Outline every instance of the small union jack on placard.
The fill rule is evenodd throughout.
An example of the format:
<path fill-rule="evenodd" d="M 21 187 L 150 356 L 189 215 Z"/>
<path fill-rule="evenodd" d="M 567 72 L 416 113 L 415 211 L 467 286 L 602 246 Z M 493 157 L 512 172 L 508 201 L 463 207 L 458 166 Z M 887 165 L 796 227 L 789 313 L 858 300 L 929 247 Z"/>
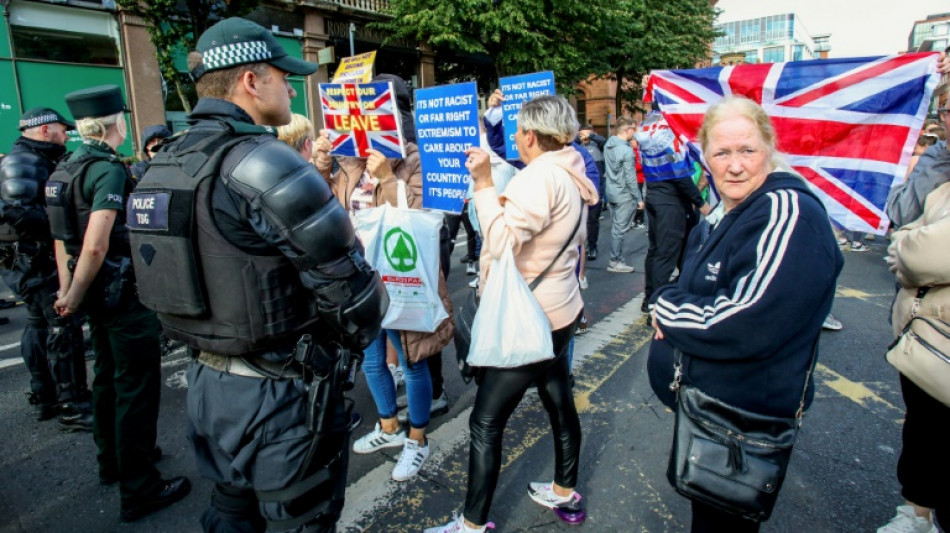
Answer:
<path fill-rule="evenodd" d="M 694 141 L 708 106 L 731 94 L 743 95 L 759 103 L 770 117 L 776 131 L 778 150 L 785 155 L 792 169 L 801 174 L 822 199 L 832 218 L 846 229 L 882 234 L 889 224 L 884 210 L 888 193 L 894 185 L 902 182 L 938 79 L 935 53 L 909 53 L 896 56 L 743 65 L 702 69 L 655 71 L 650 75 L 644 101 L 656 100 L 672 130 L 686 140 Z"/>
<path fill-rule="evenodd" d="M 370 149 L 377 150 L 390 158 L 405 158 L 405 142 L 402 135 L 399 112 L 392 84 L 387 82 L 365 84 L 345 83 L 320 84 L 319 89 L 324 119 L 324 127 L 329 133 L 329 137 L 333 147 L 331 155 L 358 157 L 367 157 Z"/>

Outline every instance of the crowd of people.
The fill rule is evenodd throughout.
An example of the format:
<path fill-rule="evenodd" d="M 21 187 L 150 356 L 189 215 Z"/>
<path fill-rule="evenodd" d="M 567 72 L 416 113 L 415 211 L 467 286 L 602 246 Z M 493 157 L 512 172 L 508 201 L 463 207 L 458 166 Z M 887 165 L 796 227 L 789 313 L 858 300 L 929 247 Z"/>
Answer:
<path fill-rule="evenodd" d="M 823 203 L 777 152 L 775 129 L 758 103 L 733 96 L 709 107 L 698 136 L 704 166 L 664 140 L 657 106 L 640 121 L 620 116 L 606 139 L 581 123 L 565 98 L 544 95 L 525 102 L 517 113 L 517 160 L 506 157 L 499 90 L 489 96 L 480 145 L 465 152 L 471 183 L 463 214 L 446 216 L 439 234 L 437 294 L 447 315 L 431 332 L 381 328 L 390 299 L 353 226 L 360 212 L 388 204 L 422 209 L 423 175 L 412 119 L 412 95 L 402 78 L 382 73 L 373 80 L 392 83 L 405 139 L 406 157 L 394 159 L 372 149 L 367 158 L 335 157 L 329 135 L 289 109 L 295 92 L 287 77 L 313 75 L 318 65 L 289 56 L 268 29 L 231 17 L 202 33 L 188 63 L 199 96 L 185 131 L 174 134 L 162 124 L 144 129 L 141 159 L 129 169 L 116 151 L 127 140 L 126 105 L 119 87 L 110 84 L 71 92 L 64 99 L 75 123 L 51 107 L 28 110 L 20 120 L 21 137 L 0 161 L 0 246 L 3 280 L 26 305 L 28 319 L 20 340 L 37 421 L 57 417 L 64 430 L 92 432 L 101 484 L 118 484 L 121 520 L 134 521 L 183 499 L 192 487 L 187 476 L 164 477 L 155 466 L 163 336 L 186 345 L 194 360 L 188 371 L 187 430 L 201 475 L 215 484 L 201 522 L 205 531 L 334 531 L 344 504 L 349 450 L 359 454 L 401 448 L 391 479 L 404 482 L 418 475 L 431 454 L 426 431 L 432 417 L 448 411 L 442 368 L 443 351 L 456 335 L 455 310 L 446 286 L 456 234 L 463 225 L 469 242 L 464 260 L 477 294 L 492 282 L 493 269 L 508 253 L 547 320 L 553 348 L 526 365 L 481 366 L 470 420 L 468 482 L 461 514 L 426 533 L 485 532 L 502 465 L 502 441 L 509 418 L 529 388 L 535 387 L 550 420 L 555 450 L 553 479 L 529 483 L 526 496 L 571 524 L 585 521 L 579 479 L 582 428 L 573 397 L 573 338 L 585 330 L 585 262 L 598 261 L 599 220 L 611 217 L 607 272 L 634 273 L 623 244 L 630 229 L 648 228 L 643 306 L 654 332 L 647 366 L 653 390 L 677 415 L 669 481 L 692 500 L 692 532 L 755 531 L 767 520 L 785 475 L 781 458 L 746 462 L 748 440 L 731 436 L 692 451 L 690 461 L 721 448 L 741 475 L 771 469 L 762 495 L 750 501 L 722 486 L 701 493 L 702 478 L 676 462 L 688 395 L 701 395 L 741 420 L 799 421 L 812 401 L 819 334 L 827 323 L 843 258 Z M 944 254 L 950 201 L 950 158 L 944 134 L 950 125 L 944 93 L 937 123 L 925 125 L 906 182 L 892 190 L 886 210 L 894 225 L 887 260 L 899 283 L 892 324 L 898 339 L 915 316 L 942 317 L 950 255 Z M 950 413 L 944 401 L 902 374 L 901 385 L 907 410 L 897 474 L 907 501 L 879 532 L 931 532 L 948 520 L 947 462 L 928 428 Z M 359 418 L 346 394 L 360 364 L 377 411 L 373 430 L 350 443 Z M 87 320 L 95 357 L 91 391 L 87 384 L 82 321 Z M 83 144 L 69 155 L 64 143 L 75 129 Z"/>

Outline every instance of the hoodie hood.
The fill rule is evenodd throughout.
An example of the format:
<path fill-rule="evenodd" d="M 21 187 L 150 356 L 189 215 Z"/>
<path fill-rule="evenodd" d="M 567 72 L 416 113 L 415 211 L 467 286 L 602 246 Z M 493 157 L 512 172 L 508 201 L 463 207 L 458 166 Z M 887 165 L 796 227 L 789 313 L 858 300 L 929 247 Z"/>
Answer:
<path fill-rule="evenodd" d="M 587 205 L 596 205 L 599 200 L 598 191 L 590 179 L 586 176 L 586 167 L 583 158 L 577 150 L 569 145 L 559 151 L 546 152 L 542 157 L 549 158 L 553 163 L 566 171 L 571 177 L 578 189 L 582 198 Z"/>
<path fill-rule="evenodd" d="M 626 141 L 615 135 L 608 139 L 604 146 L 604 160 L 606 165 L 610 168 L 613 173 L 617 174 L 621 172 L 622 163 L 621 161 L 621 157 L 617 156 L 607 157 L 606 153 L 624 149 L 633 151 L 628 141 Z"/>

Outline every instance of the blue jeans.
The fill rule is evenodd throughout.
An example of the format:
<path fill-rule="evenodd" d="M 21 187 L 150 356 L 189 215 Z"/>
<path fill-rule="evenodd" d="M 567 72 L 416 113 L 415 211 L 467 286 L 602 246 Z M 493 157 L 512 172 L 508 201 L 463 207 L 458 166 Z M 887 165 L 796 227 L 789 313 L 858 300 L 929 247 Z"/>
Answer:
<path fill-rule="evenodd" d="M 610 202 L 610 207 L 612 220 L 611 229 L 611 236 L 609 254 L 610 261 L 623 261 L 622 251 L 624 236 L 630 230 L 637 207 L 637 202 L 631 198 L 630 200 L 619 203 Z"/>
<path fill-rule="evenodd" d="M 432 382 L 427 363 L 423 361 L 409 366 L 403 352 L 398 331 L 387 329 L 369 346 L 364 351 L 363 369 L 369 389 L 377 406 L 378 414 L 381 419 L 394 418 L 397 413 L 395 384 L 386 362 L 386 336 L 390 339 L 396 350 L 400 365 L 404 368 L 405 375 L 410 425 L 414 428 L 426 428 L 429 422 L 432 397 Z"/>

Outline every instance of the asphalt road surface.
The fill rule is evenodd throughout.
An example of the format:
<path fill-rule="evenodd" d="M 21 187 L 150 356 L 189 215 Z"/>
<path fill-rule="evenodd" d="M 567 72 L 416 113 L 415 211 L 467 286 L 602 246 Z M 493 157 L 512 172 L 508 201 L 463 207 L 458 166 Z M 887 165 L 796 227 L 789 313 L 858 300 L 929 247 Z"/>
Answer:
<path fill-rule="evenodd" d="M 823 333 L 818 367 L 816 400 L 807 415 L 775 513 L 763 532 L 834 532 L 871 531 L 888 520 L 901 499 L 895 473 L 903 411 L 896 372 L 882 358 L 891 337 L 887 317 L 894 284 L 883 260 L 884 243 L 878 238 L 864 254 L 847 251 L 833 312 L 846 326 L 841 331 Z M 639 309 L 643 285 L 642 265 L 647 243 L 644 229 L 628 233 L 624 256 L 638 271 L 631 274 L 607 273 L 605 256 L 588 265 L 589 290 L 583 292 L 592 325 L 590 333 L 577 339 L 575 358 L 575 400 L 580 412 L 584 437 L 579 487 L 589 516 L 581 530 L 593 532 L 659 532 L 688 530 L 690 505 L 668 485 L 665 475 L 673 416 L 651 393 L 645 369 L 651 331 Z M 0 311 L 12 321 L 0 331 L 0 532 L 67 532 L 71 533 L 200 531 L 198 518 L 208 502 L 212 484 L 198 477 L 185 432 L 186 356 L 182 351 L 164 357 L 159 442 L 166 456 L 158 465 L 165 476 L 188 474 L 196 486 L 186 500 L 129 525 L 119 522 L 117 488 L 99 486 L 92 435 L 61 433 L 55 421 L 35 422 L 25 397 L 29 377 L 19 357 L 19 337 L 24 321 L 23 308 Z M 399 450 L 351 457 L 347 502 L 338 529 L 342 532 L 415 532 L 447 521 L 463 504 L 467 472 L 468 419 L 476 387 L 462 383 L 454 366 L 454 349 L 444 351 L 446 387 L 452 403 L 449 414 L 433 419 L 429 433 L 434 452 L 417 478 L 400 484 L 389 478 Z M 490 516 L 500 532 L 572 530 L 525 495 L 528 481 L 552 479 L 553 447 L 547 419 L 536 397 L 528 396 L 513 416 L 506 433 L 503 469 Z M 375 410 L 362 377 L 353 394 L 365 421 L 354 433 L 356 439 L 372 429 Z M 458 261 L 465 245 L 456 248 L 449 285 L 457 305 L 464 301 L 469 279 Z M 609 238 L 609 215 L 602 223 L 600 249 L 606 252 Z"/>

